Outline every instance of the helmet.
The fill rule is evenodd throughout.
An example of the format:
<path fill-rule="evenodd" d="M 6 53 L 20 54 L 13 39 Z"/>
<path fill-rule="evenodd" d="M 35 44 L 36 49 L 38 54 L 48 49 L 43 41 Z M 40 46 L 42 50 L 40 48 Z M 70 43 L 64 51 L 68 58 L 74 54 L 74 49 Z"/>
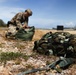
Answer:
<path fill-rule="evenodd" d="M 31 15 L 30 16 L 32 15 L 32 11 L 30 9 L 26 9 L 25 12 L 27 12 Z"/>

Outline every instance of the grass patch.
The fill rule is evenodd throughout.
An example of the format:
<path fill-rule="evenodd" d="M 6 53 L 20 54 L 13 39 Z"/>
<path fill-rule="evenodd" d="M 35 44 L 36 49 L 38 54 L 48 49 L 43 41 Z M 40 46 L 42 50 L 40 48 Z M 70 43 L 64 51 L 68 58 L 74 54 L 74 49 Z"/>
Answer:
<path fill-rule="evenodd" d="M 16 52 L 1 52 L 0 55 L 0 61 L 2 64 L 2 61 L 5 65 L 8 60 L 13 60 L 17 59 L 22 58 L 26 60 L 28 60 L 28 58 L 30 57 L 25 54 L 18 52 L 14 53 Z"/>
<path fill-rule="evenodd" d="M 0 44 L 0 48 L 2 48 L 3 47 L 1 43 Z"/>

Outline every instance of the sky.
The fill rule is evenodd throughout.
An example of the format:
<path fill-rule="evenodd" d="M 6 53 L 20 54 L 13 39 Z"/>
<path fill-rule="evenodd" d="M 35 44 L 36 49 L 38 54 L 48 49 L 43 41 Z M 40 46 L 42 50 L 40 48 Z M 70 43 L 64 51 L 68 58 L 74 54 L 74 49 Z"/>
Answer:
<path fill-rule="evenodd" d="M 1 19 L 6 23 L 12 19 L 15 15 L 16 14 L 19 12 L 24 12 L 27 8 L 28 10 L 28 8 L 32 10 L 33 14 L 33 15 L 29 17 L 29 21 L 28 25 L 31 26 L 35 26 L 37 28 L 56 28 L 57 25 L 64 25 L 64 27 L 72 27 L 76 26 L 76 0 L 0 0 L 0 19 Z"/>

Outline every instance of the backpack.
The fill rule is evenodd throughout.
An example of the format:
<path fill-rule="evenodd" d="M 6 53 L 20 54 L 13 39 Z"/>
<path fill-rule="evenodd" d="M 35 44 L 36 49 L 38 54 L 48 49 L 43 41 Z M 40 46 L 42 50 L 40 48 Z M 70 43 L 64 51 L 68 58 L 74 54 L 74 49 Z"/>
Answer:
<path fill-rule="evenodd" d="M 59 56 L 64 56 L 66 53 L 67 57 L 69 54 L 73 55 L 73 53 L 76 53 L 74 48 L 76 48 L 74 45 L 74 44 L 71 43 L 74 38 L 75 38 L 74 35 L 71 34 L 67 32 L 59 32 L 51 33 L 50 32 L 46 33 L 45 35 L 43 35 L 41 39 L 34 42 L 34 46 L 33 50 L 38 52 L 39 53 L 48 55 L 51 54 Z"/>
<path fill-rule="evenodd" d="M 49 46 L 49 44 L 52 44 L 50 43 L 52 40 L 51 39 L 52 38 L 52 32 L 48 32 L 48 33 L 46 33 L 45 35 L 43 35 L 41 39 L 34 42 L 34 48 L 33 49 L 35 51 L 39 52 L 39 53 L 47 54 L 48 53 L 48 46 Z M 50 39 L 50 40 L 49 40 Z M 49 42 L 48 42 L 49 41 Z"/>

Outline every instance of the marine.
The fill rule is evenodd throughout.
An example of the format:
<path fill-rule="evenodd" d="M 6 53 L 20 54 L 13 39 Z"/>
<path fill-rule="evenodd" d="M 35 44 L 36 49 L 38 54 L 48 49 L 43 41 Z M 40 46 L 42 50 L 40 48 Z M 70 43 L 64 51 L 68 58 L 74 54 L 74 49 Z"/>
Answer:
<path fill-rule="evenodd" d="M 8 25 L 8 30 L 6 34 L 6 38 L 7 36 L 8 35 L 13 36 L 17 33 L 19 29 L 24 28 L 22 29 L 27 28 L 28 28 L 28 25 L 29 17 L 32 16 L 32 12 L 31 9 L 27 9 L 23 12 L 20 12 L 15 15 L 9 22 L 8 20 L 7 27 Z"/>

